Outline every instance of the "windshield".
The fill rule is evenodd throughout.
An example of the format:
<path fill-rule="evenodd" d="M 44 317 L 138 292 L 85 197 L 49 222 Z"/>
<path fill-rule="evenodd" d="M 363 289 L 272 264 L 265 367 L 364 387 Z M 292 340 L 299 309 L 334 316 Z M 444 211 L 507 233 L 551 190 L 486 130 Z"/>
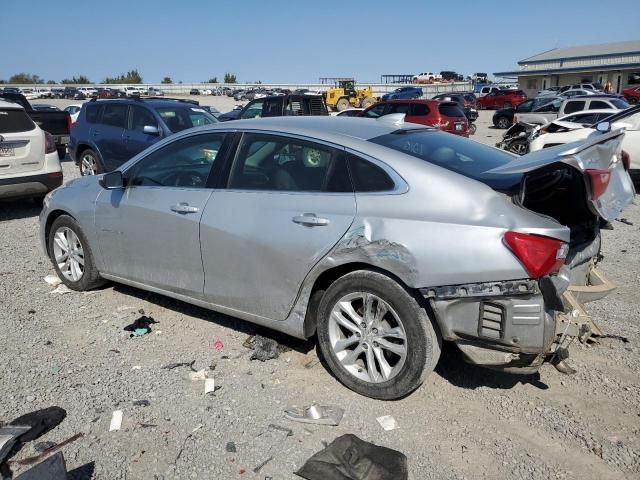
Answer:
<path fill-rule="evenodd" d="M 156 110 L 168 128 L 174 133 L 191 128 L 216 123 L 219 121 L 202 108 L 177 106 L 173 107 L 169 107 L 157 108 Z"/>
<path fill-rule="evenodd" d="M 506 152 L 477 143 L 461 137 L 431 130 L 398 130 L 398 131 L 371 139 L 369 141 L 412 156 L 482 182 L 497 190 L 512 190 L 519 186 L 521 174 L 487 174 L 488 171 L 514 161 L 514 157 Z"/>

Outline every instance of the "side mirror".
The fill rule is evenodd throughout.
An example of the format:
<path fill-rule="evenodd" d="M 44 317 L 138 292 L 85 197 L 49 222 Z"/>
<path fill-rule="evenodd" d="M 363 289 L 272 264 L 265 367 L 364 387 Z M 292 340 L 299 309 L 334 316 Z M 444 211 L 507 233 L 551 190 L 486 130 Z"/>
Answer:
<path fill-rule="evenodd" d="M 102 178 L 99 183 L 104 189 L 111 190 L 120 189 L 124 188 L 124 179 L 122 173 L 118 170 L 116 170 L 111 172 L 104 174 Z"/>
<path fill-rule="evenodd" d="M 160 131 L 157 126 L 155 126 L 147 125 L 143 127 L 143 131 L 145 134 L 152 135 L 160 135 Z"/>
<path fill-rule="evenodd" d="M 607 121 L 598 123 L 596 128 L 597 130 L 598 131 L 602 133 L 606 133 L 610 131 L 611 130 L 611 126 L 610 122 L 605 122 Z"/>

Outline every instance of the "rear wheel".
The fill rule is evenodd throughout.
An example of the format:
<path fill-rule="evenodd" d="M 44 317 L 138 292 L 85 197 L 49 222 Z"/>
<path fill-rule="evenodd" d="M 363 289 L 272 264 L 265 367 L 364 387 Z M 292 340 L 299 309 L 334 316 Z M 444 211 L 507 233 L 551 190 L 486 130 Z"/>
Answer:
<path fill-rule="evenodd" d="M 380 273 L 368 271 L 357 271 L 348 274 L 335 281 L 325 293 L 319 305 L 317 334 L 320 353 L 333 373 L 341 383 L 360 394 L 377 399 L 387 400 L 400 398 L 415 390 L 435 367 L 440 355 L 441 341 L 426 311 L 410 293 L 395 281 Z"/>
<path fill-rule="evenodd" d="M 90 149 L 87 149 L 81 152 L 80 159 L 80 163 L 79 168 L 82 176 L 95 175 L 103 173 L 103 170 L 98 159 L 97 153 Z"/>
<path fill-rule="evenodd" d="M 470 122 L 469 124 L 469 128 L 468 130 L 470 135 L 474 135 L 477 129 L 476 125 L 474 123 Z"/>
<path fill-rule="evenodd" d="M 496 122 L 496 126 L 501 129 L 506 129 L 510 127 L 512 122 L 506 117 L 502 116 L 498 118 Z"/>
<path fill-rule="evenodd" d="M 339 112 L 341 112 L 348 109 L 350 105 L 349 99 L 345 98 L 340 98 L 336 104 L 336 107 Z"/>
<path fill-rule="evenodd" d="M 58 276 L 66 286 L 73 290 L 80 291 L 88 290 L 96 287 L 103 283 L 95 264 L 93 255 L 87 239 L 75 219 L 67 215 L 62 215 L 53 222 L 50 230 L 48 240 L 48 252 Z"/>

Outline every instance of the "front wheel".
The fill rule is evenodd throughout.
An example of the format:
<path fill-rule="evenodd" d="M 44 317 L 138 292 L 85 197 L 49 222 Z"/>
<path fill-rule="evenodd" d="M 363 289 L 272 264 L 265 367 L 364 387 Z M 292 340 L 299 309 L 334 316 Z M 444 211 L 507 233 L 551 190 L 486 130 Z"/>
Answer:
<path fill-rule="evenodd" d="M 499 117 L 496 123 L 496 126 L 501 129 L 506 129 L 510 127 L 512 122 L 511 122 L 509 118 L 502 116 L 500 117 Z"/>
<path fill-rule="evenodd" d="M 468 131 L 470 135 L 474 135 L 476 132 L 477 128 L 475 124 L 470 122 L 469 125 Z"/>
<path fill-rule="evenodd" d="M 375 104 L 377 102 L 371 97 L 366 97 L 362 99 L 361 104 L 361 108 L 365 109 Z"/>
<path fill-rule="evenodd" d="M 342 98 L 337 101 L 336 106 L 337 110 L 340 112 L 347 110 L 349 108 L 350 104 L 349 100 L 346 98 Z"/>
<path fill-rule="evenodd" d="M 53 221 L 48 238 L 48 252 L 58 276 L 66 286 L 73 290 L 80 291 L 89 290 L 98 286 L 103 283 L 95 264 L 93 254 L 86 238 L 76 220 L 67 215 L 62 215 Z"/>
<path fill-rule="evenodd" d="M 440 355 L 441 341 L 426 311 L 406 289 L 395 281 L 380 273 L 368 271 L 355 271 L 344 276 L 334 282 L 325 293 L 319 305 L 317 334 L 320 353 L 337 379 L 351 390 L 368 397 L 384 400 L 396 399 L 407 395 L 421 385 L 430 372 L 434 369 Z"/>
<path fill-rule="evenodd" d="M 515 140 L 509 145 L 508 150 L 510 152 L 519 155 L 523 155 L 527 153 L 529 148 L 529 145 L 526 139 L 518 139 L 520 140 Z"/>

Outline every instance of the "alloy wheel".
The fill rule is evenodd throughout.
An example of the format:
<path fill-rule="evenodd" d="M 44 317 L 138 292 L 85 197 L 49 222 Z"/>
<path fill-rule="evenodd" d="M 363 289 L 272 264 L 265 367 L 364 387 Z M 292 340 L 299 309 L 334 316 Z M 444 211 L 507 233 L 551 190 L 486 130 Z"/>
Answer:
<path fill-rule="evenodd" d="M 526 154 L 527 146 L 525 143 L 521 142 L 515 142 L 510 148 L 510 152 L 520 155 Z"/>
<path fill-rule="evenodd" d="M 85 176 L 92 175 L 97 175 L 97 162 L 94 156 L 90 154 L 84 154 L 81 158 L 81 166 L 80 164 L 81 175 Z"/>
<path fill-rule="evenodd" d="M 82 277 L 84 273 L 84 252 L 83 247 L 78 237 L 74 231 L 67 227 L 60 227 L 54 234 L 53 252 L 56 264 L 58 268 L 65 278 L 73 282 L 78 282 Z"/>
<path fill-rule="evenodd" d="M 385 382 L 395 377 L 403 368 L 407 355 L 407 339 L 405 329 L 398 315 L 388 303 L 374 294 L 362 292 L 354 292 L 342 297 L 333 307 L 329 321 L 329 340 L 335 356 L 345 369 L 352 375 L 361 380 L 372 383 Z"/>

